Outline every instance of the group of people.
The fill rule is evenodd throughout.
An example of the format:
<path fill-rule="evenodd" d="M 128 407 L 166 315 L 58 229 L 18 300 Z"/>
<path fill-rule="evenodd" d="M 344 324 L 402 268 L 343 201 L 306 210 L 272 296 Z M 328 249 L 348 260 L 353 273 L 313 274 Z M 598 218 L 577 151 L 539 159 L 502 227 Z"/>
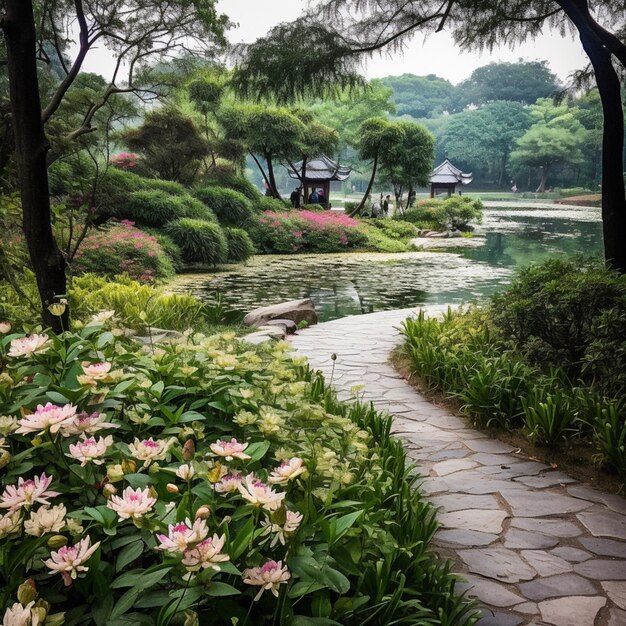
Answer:
<path fill-rule="evenodd" d="M 370 204 L 370 216 L 374 218 L 381 217 L 387 217 L 391 214 L 392 216 L 394 211 L 394 206 L 391 201 L 391 195 L 387 194 L 384 198 L 381 193 L 380 201 L 376 201 Z"/>
<path fill-rule="evenodd" d="M 318 204 L 323 206 L 327 206 L 327 200 L 324 194 L 323 190 L 313 189 L 313 191 L 309 194 L 307 204 Z M 302 195 L 302 188 L 297 186 L 290 195 L 290 200 L 293 208 L 299 208 L 300 206 Z"/>

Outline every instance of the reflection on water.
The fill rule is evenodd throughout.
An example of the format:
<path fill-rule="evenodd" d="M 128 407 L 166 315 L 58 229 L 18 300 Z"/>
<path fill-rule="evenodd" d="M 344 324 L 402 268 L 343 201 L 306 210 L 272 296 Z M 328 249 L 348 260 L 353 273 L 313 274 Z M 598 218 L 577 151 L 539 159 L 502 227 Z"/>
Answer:
<path fill-rule="evenodd" d="M 202 298 L 211 297 L 218 291 L 230 307 L 243 311 L 292 299 L 311 297 L 322 321 L 382 310 L 412 307 L 428 303 L 451 304 L 480 300 L 489 295 L 509 281 L 514 268 L 554 255 L 601 254 L 602 240 L 599 210 L 559 211 L 557 216 L 544 217 L 547 211 L 525 209 L 521 211 L 500 209 L 486 212 L 483 230 L 485 245 L 466 249 L 404 254 L 374 254 L 278 256 L 257 256 L 249 265 L 214 274 L 188 275 L 179 278 L 176 288 L 188 290 Z"/>

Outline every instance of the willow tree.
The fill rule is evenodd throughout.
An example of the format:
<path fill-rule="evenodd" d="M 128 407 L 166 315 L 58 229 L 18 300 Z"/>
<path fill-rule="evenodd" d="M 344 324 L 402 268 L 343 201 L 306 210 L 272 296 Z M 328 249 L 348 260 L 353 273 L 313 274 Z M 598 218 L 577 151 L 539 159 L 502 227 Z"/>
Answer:
<path fill-rule="evenodd" d="M 0 23 L 6 55 L 13 133 L 15 141 L 15 159 L 18 169 L 24 233 L 41 300 L 43 322 L 58 332 L 67 325 L 67 310 L 63 319 L 52 315 L 47 308 L 66 292 L 65 260 L 53 235 L 47 173 L 49 145 L 45 127 L 59 115 L 68 92 L 82 71 L 85 60 L 94 47 L 106 47 L 114 64 L 110 79 L 104 82 L 101 91 L 85 101 L 83 113 L 76 127 L 68 130 L 62 140 L 71 143 L 91 133 L 98 113 L 115 94 L 135 94 L 142 98 L 157 93 L 151 86 L 150 73 L 146 66 L 150 60 L 190 49 L 211 53 L 225 45 L 224 30 L 228 25 L 227 17 L 217 14 L 215 0 L 85 0 L 4 0 L 0 6 Z M 48 100 L 41 102 L 37 63 L 56 64 L 62 76 Z M 76 37 L 78 42 L 73 56 L 68 55 L 69 44 Z"/>
<path fill-rule="evenodd" d="M 490 48 L 503 44 L 512 45 L 536 36 L 549 26 L 563 33 L 577 34 L 590 61 L 602 103 L 604 119 L 602 165 L 602 209 L 606 260 L 622 273 L 626 273 L 626 247 L 622 241 L 626 233 L 626 201 L 623 174 L 624 116 L 620 94 L 621 87 L 618 71 L 626 69 L 626 13 L 623 0 L 389 0 L 319 0 L 312 4 L 307 13 L 291 24 L 282 24 L 251 46 L 241 48 L 236 82 L 242 93 L 270 95 L 284 101 L 303 95 L 320 96 L 330 86 L 361 84 L 360 63 L 367 56 L 391 47 L 400 47 L 414 34 L 449 30 L 462 50 Z"/>

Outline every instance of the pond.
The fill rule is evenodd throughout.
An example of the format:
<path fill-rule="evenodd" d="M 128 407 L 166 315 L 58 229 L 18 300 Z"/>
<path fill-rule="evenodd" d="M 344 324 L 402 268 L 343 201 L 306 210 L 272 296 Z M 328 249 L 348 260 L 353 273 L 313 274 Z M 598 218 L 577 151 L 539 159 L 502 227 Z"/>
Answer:
<path fill-rule="evenodd" d="M 599 208 L 550 209 L 527 206 L 522 208 L 495 208 L 486 210 L 484 223 L 472 240 L 460 240 L 460 245 L 470 242 L 468 247 L 447 247 L 443 250 L 396 254 L 366 253 L 255 257 L 249 264 L 210 274 L 190 274 L 179 276 L 173 285 L 175 289 L 189 291 L 204 299 L 211 299 L 219 291 L 228 307 L 246 312 L 256 307 L 309 296 L 314 302 L 321 321 L 382 310 L 405 308 L 428 304 L 456 304 L 481 300 L 508 283 L 516 267 L 557 255 L 600 254 L 602 250 L 602 233 Z"/>

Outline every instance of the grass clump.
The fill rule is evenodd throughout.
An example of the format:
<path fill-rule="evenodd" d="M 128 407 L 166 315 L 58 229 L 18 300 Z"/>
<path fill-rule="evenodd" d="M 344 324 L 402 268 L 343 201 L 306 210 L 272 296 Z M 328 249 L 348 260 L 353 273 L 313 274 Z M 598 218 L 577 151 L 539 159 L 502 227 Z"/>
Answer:
<path fill-rule="evenodd" d="M 201 220 L 189 218 L 182 218 L 167 224 L 165 230 L 180 249 L 183 260 L 188 263 L 200 263 L 213 266 L 226 262 L 228 253 L 227 241 L 223 231 L 219 225 Z"/>

